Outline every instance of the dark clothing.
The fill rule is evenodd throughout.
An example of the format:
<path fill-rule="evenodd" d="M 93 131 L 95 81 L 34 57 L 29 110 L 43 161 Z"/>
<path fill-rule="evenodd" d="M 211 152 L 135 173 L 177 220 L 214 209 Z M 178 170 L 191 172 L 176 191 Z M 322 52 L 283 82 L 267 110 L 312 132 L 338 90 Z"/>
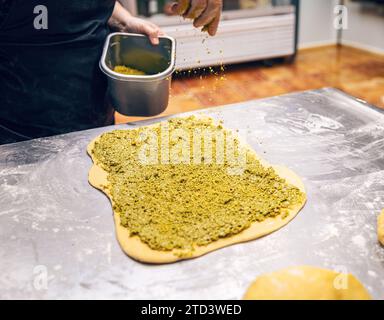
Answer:
<path fill-rule="evenodd" d="M 63 1 L 53 0 L 0 0 L 12 5 L 0 12 L 0 144 L 12 140 L 16 141 L 86 129 L 113 123 L 113 110 L 105 103 L 106 80 L 99 68 L 98 64 L 104 41 L 108 33 L 107 23 L 113 11 L 115 0 L 67 0 Z M 34 8 L 40 5 L 46 6 L 48 13 L 48 29 L 35 29 L 34 20 L 39 14 L 34 12 Z M 8 138 L 3 134 L 8 128 Z"/>

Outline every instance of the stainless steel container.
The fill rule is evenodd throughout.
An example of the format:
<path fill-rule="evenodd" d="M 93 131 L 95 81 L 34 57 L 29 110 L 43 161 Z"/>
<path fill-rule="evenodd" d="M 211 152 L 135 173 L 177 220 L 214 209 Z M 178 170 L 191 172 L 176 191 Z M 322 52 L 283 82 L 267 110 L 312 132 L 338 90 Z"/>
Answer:
<path fill-rule="evenodd" d="M 147 37 L 142 35 L 125 33 L 112 33 L 107 37 L 100 62 L 100 68 L 107 75 L 108 81 L 108 92 L 112 105 L 119 113 L 130 116 L 153 116 L 159 114 L 165 110 L 168 104 L 171 80 L 171 76 L 175 69 L 175 59 L 176 43 L 173 38 L 166 36 L 159 37 L 160 43 L 158 46 L 152 45 Z M 130 75 L 125 75 L 113 71 L 114 67 L 118 65 L 124 65 L 145 72 L 146 76 Z"/>

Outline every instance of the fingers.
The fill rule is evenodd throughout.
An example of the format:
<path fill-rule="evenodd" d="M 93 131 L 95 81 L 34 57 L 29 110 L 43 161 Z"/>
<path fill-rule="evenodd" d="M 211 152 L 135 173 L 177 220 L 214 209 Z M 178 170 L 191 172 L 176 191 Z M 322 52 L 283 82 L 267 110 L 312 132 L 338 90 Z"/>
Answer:
<path fill-rule="evenodd" d="M 176 1 L 175 3 L 173 3 L 170 7 L 170 12 L 174 15 L 178 15 L 178 10 L 177 12 L 178 4 Z"/>
<path fill-rule="evenodd" d="M 207 30 L 209 35 L 212 36 L 216 35 L 220 21 L 221 14 L 218 15 L 208 26 L 208 30 Z"/>
<path fill-rule="evenodd" d="M 156 29 L 157 33 L 157 43 L 154 45 L 159 44 L 159 40 L 158 37 L 160 36 L 164 36 L 165 34 L 162 29 L 157 26 L 158 25 L 152 24 L 152 26 Z"/>
<path fill-rule="evenodd" d="M 223 0 L 178 0 L 178 2 L 173 3 L 171 7 L 171 11 L 175 14 L 181 15 L 185 18 L 194 19 L 193 25 L 197 28 L 203 27 L 203 31 L 207 31 L 211 36 L 216 35 L 220 21 L 221 13 L 223 4 Z"/>
<path fill-rule="evenodd" d="M 211 35 L 215 35 L 217 31 L 220 20 L 221 14 L 222 5 L 222 1 L 218 0 L 208 0 L 208 5 L 204 12 L 197 18 L 194 21 L 194 26 L 197 28 L 204 27 L 202 31 L 207 31 Z"/>
<path fill-rule="evenodd" d="M 192 0 L 178 0 L 178 2 L 173 4 L 173 5 L 171 8 L 174 13 L 180 15 L 185 15 L 188 10 L 190 6 L 190 1 Z"/>
<path fill-rule="evenodd" d="M 132 32 L 147 35 L 152 45 L 158 45 L 159 43 L 159 36 L 164 35 L 163 31 L 155 24 L 151 22 L 143 20 L 139 18 L 132 17 L 132 18 L 127 21 L 127 28 L 124 30 L 127 32 Z"/>
<path fill-rule="evenodd" d="M 212 13 L 207 10 L 205 10 L 205 11 L 202 15 L 195 19 L 193 24 L 194 26 L 194 27 L 198 28 L 206 26 L 213 21 L 213 18 L 211 14 Z"/>
<path fill-rule="evenodd" d="M 159 43 L 159 36 L 162 35 L 163 35 L 163 33 L 160 28 L 157 27 L 157 26 L 150 23 L 149 23 L 144 26 L 144 33 L 149 37 L 150 41 L 153 45 L 158 45 Z"/>
<path fill-rule="evenodd" d="M 151 22 L 146 22 L 149 24 L 150 24 L 151 27 L 159 31 L 159 34 L 161 32 L 162 34 L 162 31 L 159 26 Z"/>
<path fill-rule="evenodd" d="M 205 10 L 207 6 L 208 0 L 193 0 L 189 9 L 184 15 L 184 18 L 194 19 L 200 16 Z"/>

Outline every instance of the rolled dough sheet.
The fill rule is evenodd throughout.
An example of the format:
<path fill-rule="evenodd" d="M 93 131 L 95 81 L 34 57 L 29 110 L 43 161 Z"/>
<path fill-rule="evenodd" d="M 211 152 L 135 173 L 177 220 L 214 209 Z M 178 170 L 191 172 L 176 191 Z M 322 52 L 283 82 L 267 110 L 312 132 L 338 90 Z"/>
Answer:
<path fill-rule="evenodd" d="M 300 266 L 296 267 L 292 267 L 259 276 L 251 285 L 243 298 L 247 300 L 370 300 L 371 296 L 362 284 L 353 275 L 335 272 L 335 271 L 308 266 Z"/>
<path fill-rule="evenodd" d="M 377 227 L 378 239 L 380 243 L 384 246 L 384 208 L 378 218 Z"/>
<path fill-rule="evenodd" d="M 132 258 L 141 262 L 156 264 L 172 263 L 181 260 L 189 259 L 201 256 L 215 250 L 238 243 L 250 241 L 271 233 L 281 228 L 290 222 L 295 217 L 305 204 L 306 200 L 291 208 L 285 218 L 280 217 L 283 215 L 272 218 L 268 218 L 261 222 L 255 222 L 250 227 L 235 235 L 230 237 L 220 239 L 205 246 L 196 246 L 192 254 L 187 256 L 180 255 L 178 250 L 166 251 L 153 250 L 137 236 L 131 236 L 129 230 L 125 227 L 121 225 L 120 214 L 114 211 L 114 217 L 117 239 L 123 251 Z M 93 161 L 93 165 L 89 172 L 89 181 L 91 185 L 105 193 L 109 198 L 113 207 L 113 200 L 109 191 L 107 172 L 100 167 L 92 155 L 92 150 L 99 136 L 88 144 L 87 151 Z M 305 194 L 305 189 L 301 178 L 288 168 L 281 166 L 272 166 L 278 175 L 286 180 L 286 182 L 298 188 Z M 268 163 L 259 157 L 258 158 L 264 167 L 271 167 Z"/>

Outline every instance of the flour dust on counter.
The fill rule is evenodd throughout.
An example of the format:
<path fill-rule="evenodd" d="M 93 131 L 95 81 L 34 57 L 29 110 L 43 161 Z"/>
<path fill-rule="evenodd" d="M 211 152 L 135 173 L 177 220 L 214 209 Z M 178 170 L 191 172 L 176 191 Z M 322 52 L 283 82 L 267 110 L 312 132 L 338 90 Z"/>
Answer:
<path fill-rule="evenodd" d="M 199 111 L 199 115 L 222 120 L 226 128 L 246 133 L 249 146 L 270 163 L 282 164 L 300 176 L 305 184 L 308 201 L 295 219 L 279 231 L 254 241 L 227 247 L 197 259 L 156 267 L 127 258 L 117 242 L 110 201 L 88 184 L 88 175 L 92 162 L 84 151 L 92 140 L 105 133 L 117 130 L 137 129 L 166 119 L 149 119 L 124 125 L 106 127 L 8 145 L 0 146 L 0 257 L 0 288 L 0 299 L 205 299 L 241 299 L 250 284 L 257 276 L 294 265 L 310 265 L 338 271 L 343 269 L 357 278 L 375 299 L 384 299 L 384 248 L 378 242 L 377 223 L 378 215 L 384 207 L 384 116 L 383 112 L 335 89 L 320 89 Z M 35 265 L 47 265 L 49 275 L 55 276 L 46 290 L 36 291 L 31 285 L 35 276 L 33 272 Z M 339 124 L 329 122 L 313 123 L 322 119 L 332 119 Z M 179 116 L 189 116 L 195 112 Z"/>

